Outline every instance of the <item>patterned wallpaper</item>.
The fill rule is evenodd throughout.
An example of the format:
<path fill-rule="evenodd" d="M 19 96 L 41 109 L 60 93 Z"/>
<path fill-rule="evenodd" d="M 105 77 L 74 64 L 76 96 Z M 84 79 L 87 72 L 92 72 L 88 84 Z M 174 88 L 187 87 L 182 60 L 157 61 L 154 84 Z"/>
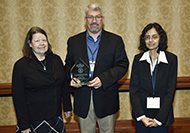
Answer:
<path fill-rule="evenodd" d="M 190 51 L 190 0 L 0 0 L 0 83 L 6 83 L 11 81 L 12 70 L 14 62 L 22 56 L 22 48 L 27 31 L 33 26 L 38 26 L 42 28 L 47 32 L 50 42 L 52 45 L 54 53 L 60 55 L 64 62 L 66 51 L 66 43 L 68 38 L 73 35 L 85 30 L 84 15 L 84 10 L 89 3 L 97 3 L 102 7 L 105 18 L 104 24 L 104 28 L 109 31 L 113 32 L 122 36 L 125 43 L 125 46 L 130 62 L 129 72 L 125 75 L 124 79 L 130 77 L 131 67 L 134 55 L 138 53 L 139 36 L 142 30 L 148 23 L 157 22 L 161 24 L 168 34 L 168 50 L 174 53 L 178 56 L 178 76 L 190 76 Z M 0 97 L 0 125 L 12 124 L 16 123 L 15 115 L 11 97 Z M 182 117 L 189 116 L 190 109 L 185 105 L 186 101 L 190 101 L 189 96 L 190 90 L 181 90 L 176 93 L 174 105 L 175 109 L 175 117 Z M 119 113 L 117 119 L 131 119 L 130 111 L 130 107 L 128 93 L 125 93 L 120 93 L 120 97 L 121 109 Z M 75 121 L 74 115 L 70 121 Z M 183 105 L 180 105 L 182 101 Z"/>

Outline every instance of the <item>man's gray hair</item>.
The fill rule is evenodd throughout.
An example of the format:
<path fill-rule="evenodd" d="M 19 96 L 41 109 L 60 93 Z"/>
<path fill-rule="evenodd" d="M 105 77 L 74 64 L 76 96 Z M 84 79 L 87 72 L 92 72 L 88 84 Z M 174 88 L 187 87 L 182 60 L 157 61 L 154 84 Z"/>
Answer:
<path fill-rule="evenodd" d="M 85 16 L 87 16 L 88 9 L 89 10 L 96 11 L 100 11 L 102 16 L 103 14 L 101 7 L 97 4 L 89 4 L 86 9 L 85 12 Z"/>

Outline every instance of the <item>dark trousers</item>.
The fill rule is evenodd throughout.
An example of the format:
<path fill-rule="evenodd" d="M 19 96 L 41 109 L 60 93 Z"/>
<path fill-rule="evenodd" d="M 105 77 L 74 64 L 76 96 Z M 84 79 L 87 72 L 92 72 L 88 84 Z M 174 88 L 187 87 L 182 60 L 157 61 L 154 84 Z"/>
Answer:
<path fill-rule="evenodd" d="M 142 121 L 136 121 L 136 133 L 168 133 L 169 129 L 169 127 L 168 126 L 164 126 L 150 127 L 146 127 Z M 149 111 L 149 116 L 148 117 L 153 119 L 151 113 L 151 108 Z"/>
<path fill-rule="evenodd" d="M 146 127 L 142 121 L 137 122 L 136 120 L 136 133 L 168 133 L 169 129 L 169 127 L 162 126 L 152 127 Z"/>

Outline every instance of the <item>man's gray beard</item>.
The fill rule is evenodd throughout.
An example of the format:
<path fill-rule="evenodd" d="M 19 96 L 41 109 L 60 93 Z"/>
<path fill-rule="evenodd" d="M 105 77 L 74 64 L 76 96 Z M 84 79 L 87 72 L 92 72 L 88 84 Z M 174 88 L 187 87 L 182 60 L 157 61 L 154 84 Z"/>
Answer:
<path fill-rule="evenodd" d="M 87 25 L 89 31 L 94 34 L 98 33 L 101 29 L 102 28 L 98 29 L 100 28 L 94 29 Z"/>
<path fill-rule="evenodd" d="M 100 30 L 101 29 L 96 29 L 94 30 L 90 28 L 89 30 L 90 32 L 95 34 L 99 32 Z"/>

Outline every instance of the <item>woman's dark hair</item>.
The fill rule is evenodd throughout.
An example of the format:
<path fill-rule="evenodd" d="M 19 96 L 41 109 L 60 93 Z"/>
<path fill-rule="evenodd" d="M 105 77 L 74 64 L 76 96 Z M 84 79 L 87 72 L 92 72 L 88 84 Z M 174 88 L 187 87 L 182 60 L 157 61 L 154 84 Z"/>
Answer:
<path fill-rule="evenodd" d="M 24 45 L 22 51 L 25 57 L 30 58 L 34 57 L 34 54 L 31 47 L 29 46 L 32 41 L 33 37 L 34 34 L 39 33 L 40 33 L 46 36 L 47 41 L 48 45 L 48 49 L 46 53 L 45 53 L 46 55 L 54 52 L 52 52 L 52 47 L 48 40 L 48 38 L 46 32 L 42 29 L 38 27 L 32 27 L 28 32 L 25 39 Z"/>
<path fill-rule="evenodd" d="M 163 28 L 157 23 L 151 23 L 147 25 L 143 30 L 141 35 L 140 36 L 140 46 L 138 48 L 139 50 L 143 50 L 144 52 L 149 50 L 146 46 L 145 39 L 145 35 L 150 29 L 155 28 L 155 30 L 156 30 L 158 34 L 160 39 L 159 40 L 159 44 L 158 48 L 159 46 L 158 51 L 163 50 L 161 51 L 165 51 L 166 50 L 168 46 L 167 43 L 167 35 Z"/>

